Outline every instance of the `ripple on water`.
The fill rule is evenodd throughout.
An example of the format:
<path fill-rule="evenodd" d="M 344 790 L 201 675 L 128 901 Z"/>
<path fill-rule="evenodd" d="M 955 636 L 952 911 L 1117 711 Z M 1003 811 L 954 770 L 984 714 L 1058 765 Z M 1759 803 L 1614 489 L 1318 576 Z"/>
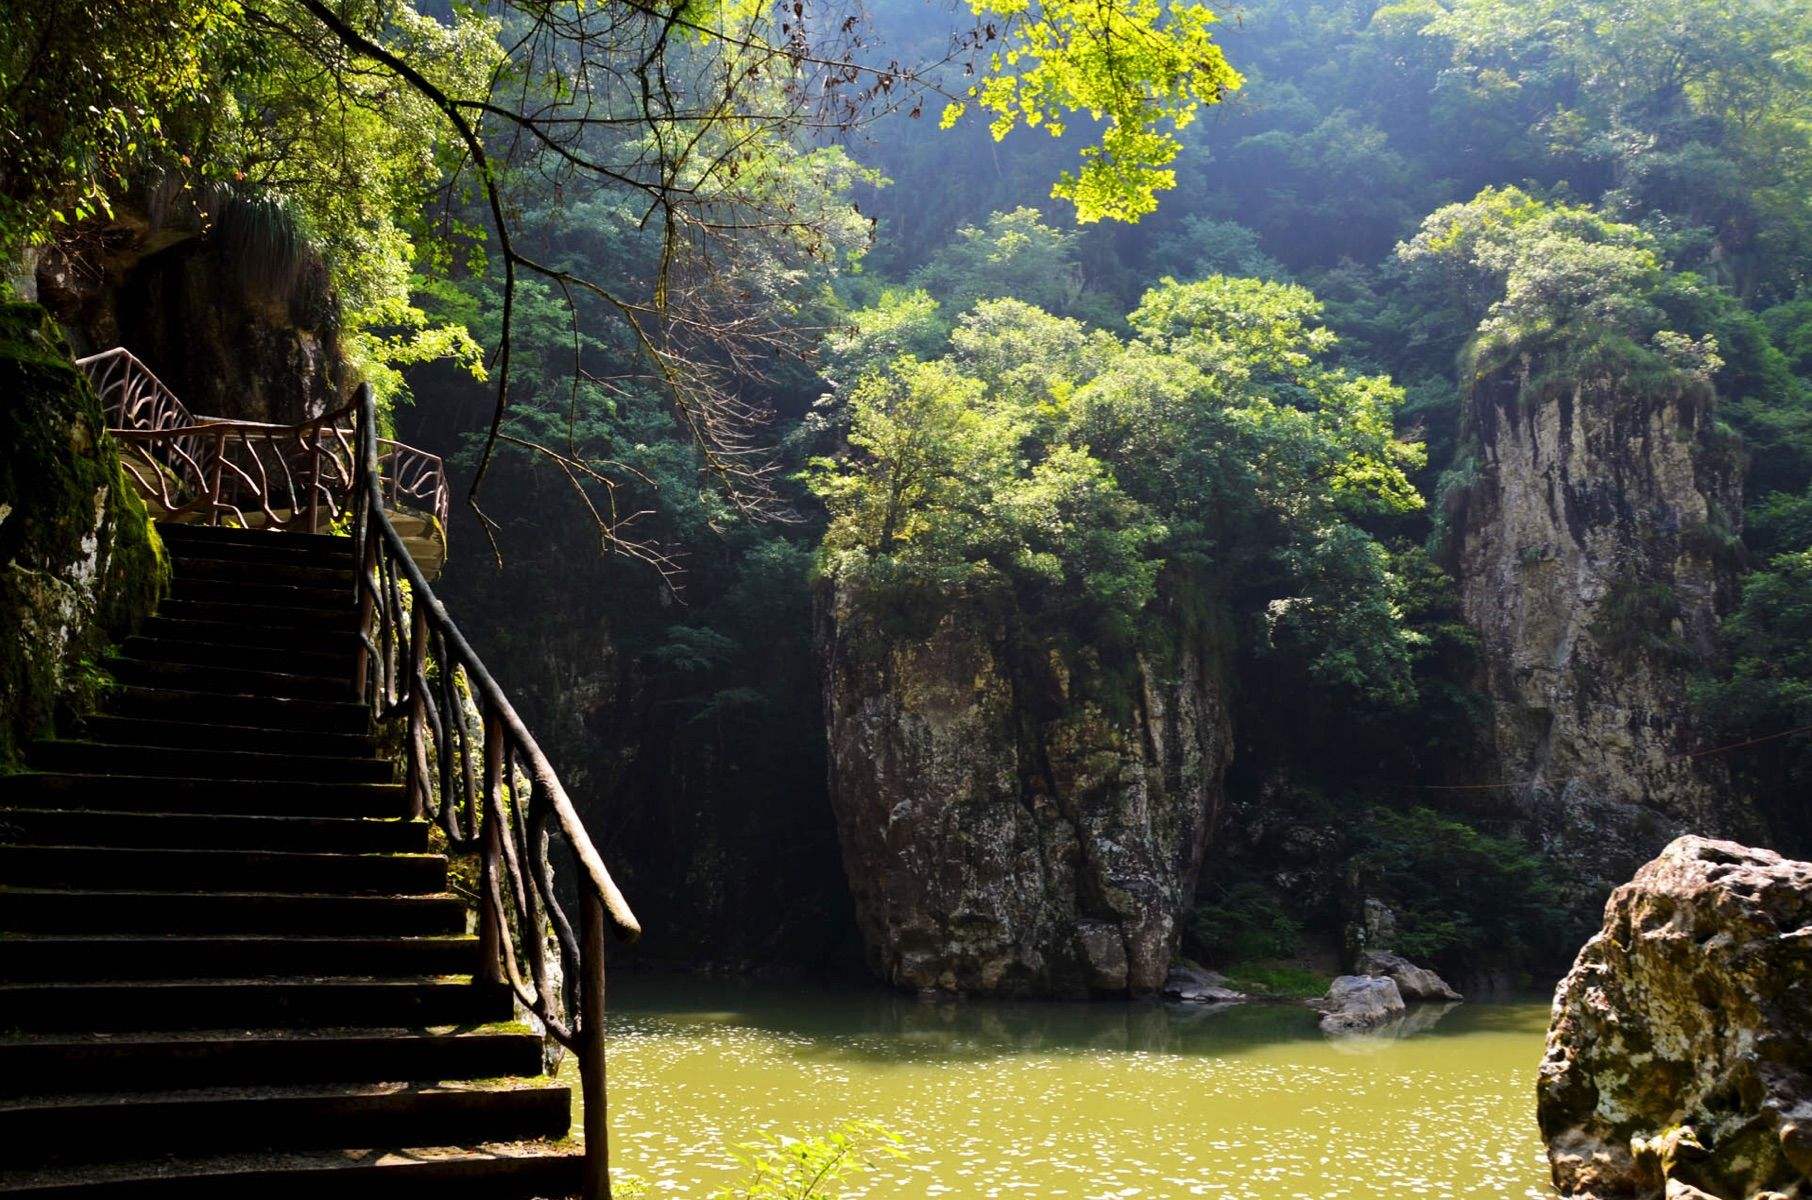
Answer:
<path fill-rule="evenodd" d="M 727 1146 L 762 1135 L 819 1132 L 853 1116 L 874 1119 L 900 1133 L 911 1156 L 859 1179 L 845 1193 L 852 1197 L 920 1197 L 949 1200 L 1028 1196 L 1104 1200 L 1206 1196 L 1229 1200 L 1419 1200 L 1547 1197 L 1546 1171 L 1533 1121 L 1533 1088 L 1546 1013 L 1541 1005 L 1458 1006 L 1431 1031 L 1358 1047 L 1324 1040 L 1302 1010 L 1237 1011 L 1207 1019 L 1150 1005 L 926 1005 L 897 997 L 637 979 L 614 987 L 610 1070 L 614 1163 L 650 1181 L 657 1193 L 700 1196 L 735 1177 Z"/>

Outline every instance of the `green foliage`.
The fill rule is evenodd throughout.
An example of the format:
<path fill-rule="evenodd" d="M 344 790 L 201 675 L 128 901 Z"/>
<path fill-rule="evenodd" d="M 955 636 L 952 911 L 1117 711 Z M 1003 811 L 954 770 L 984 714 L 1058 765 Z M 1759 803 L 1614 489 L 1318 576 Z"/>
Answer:
<path fill-rule="evenodd" d="M 1653 299 L 1664 279 L 1664 265 L 1652 237 L 1636 227 L 1606 219 L 1588 208 L 1540 200 L 1517 188 L 1489 188 L 1467 203 L 1444 206 L 1426 218 L 1416 236 L 1399 247 L 1396 258 L 1408 269 L 1411 283 L 1442 297 L 1466 322 L 1475 322 L 1480 341 L 1500 352 L 1566 339 L 1590 338 L 1605 330 L 1646 339 L 1656 332 L 1662 316 Z"/>
<path fill-rule="evenodd" d="M 907 1157 L 898 1137 L 876 1121 L 848 1120 L 822 1136 L 801 1138 L 772 1135 L 763 1140 L 735 1147 L 731 1153 L 747 1173 L 738 1183 L 714 1190 L 709 1200 L 833 1200 L 844 1193 L 843 1184 L 883 1161 L 897 1161 Z M 623 1175 L 613 1179 L 613 1194 L 621 1200 L 639 1200 L 650 1195 L 650 1187 L 644 1179 Z"/>
<path fill-rule="evenodd" d="M 1083 273 L 1075 255 L 1076 235 L 1047 225 L 1038 209 L 1025 207 L 990 214 L 983 226 L 965 225 L 912 278 L 913 285 L 937 299 L 947 313 L 964 313 L 983 299 L 1014 298 L 1058 315 L 1085 315 L 1093 306 L 1084 286 Z"/>
<path fill-rule="evenodd" d="M 1745 580 L 1739 609 L 1724 624 L 1733 662 L 1726 676 L 1701 680 L 1694 693 L 1697 706 L 1709 728 L 1726 742 L 1767 739 L 1731 757 L 1738 774 L 1771 800 L 1776 794 L 1801 795 L 1812 782 L 1812 663 L 1812 547 L 1811 538 L 1801 548 L 1778 554 Z M 1812 825 L 1800 805 L 1781 806 L 1780 823 L 1798 841 L 1812 834 Z"/>
<path fill-rule="evenodd" d="M 821 1137 L 797 1138 L 772 1135 L 765 1139 L 737 1147 L 733 1153 L 746 1172 L 741 1182 L 713 1191 L 711 1200 L 828 1200 L 842 1193 L 839 1184 L 870 1169 L 878 1161 L 906 1158 L 897 1136 L 875 1121 L 851 1119 Z"/>
<path fill-rule="evenodd" d="M 1086 112 L 1105 123 L 1099 143 L 1083 148 L 1081 171 L 1062 173 L 1051 194 L 1074 203 L 1080 223 L 1109 219 L 1134 222 L 1156 209 L 1156 193 L 1176 186 L 1172 165 L 1182 146 L 1174 131 L 1190 125 L 1201 106 L 1217 104 L 1242 82 L 1209 32 L 1216 16 L 1203 5 L 1173 0 L 1127 0 L 1107 5 L 1077 0 L 969 0 L 975 14 L 1006 19 L 1006 43 L 990 57 L 988 74 L 968 91 L 973 102 L 992 116 L 991 131 L 997 141 L 1022 124 L 1061 137 L 1072 115 Z M 954 100 L 943 113 L 945 128 L 960 120 L 968 103 Z"/>
<path fill-rule="evenodd" d="M 1311 999 L 1325 995 L 1332 981 L 1332 976 L 1297 963 L 1278 961 L 1234 963 L 1225 972 L 1230 988 L 1256 996 L 1278 999 Z"/>
<path fill-rule="evenodd" d="M 1353 828 L 1358 849 L 1351 867 L 1365 895 L 1382 897 L 1397 917 L 1399 933 L 1395 949 L 1416 961 L 1512 960 L 1554 950 L 1555 923 L 1562 918 L 1546 865 L 1517 840 L 1485 833 L 1462 821 L 1425 807 L 1398 809 L 1374 807 Z"/>
<path fill-rule="evenodd" d="M 1705 0 L 1664 0 L 1633 6 L 1610 0 L 1460 0 L 1427 24 L 1426 33 L 1453 45 L 1457 82 L 1478 106 L 1501 105 L 1541 153 L 1586 175 L 1598 164 L 1608 165 L 1621 203 L 1669 212 L 1685 225 L 1715 231 L 1721 267 L 1743 292 L 1755 281 L 1805 269 L 1804 216 L 1812 130 L 1806 119 L 1806 97 L 1812 94 L 1812 64 L 1802 51 L 1812 33 L 1812 15 L 1801 5 L 1749 4 L 1732 8 Z"/>
<path fill-rule="evenodd" d="M 16 0 L 5 8 L 6 35 L 0 38 L 0 236 L 0 255 L 11 260 L 24 245 L 40 242 L 55 228 L 111 211 L 111 194 L 125 183 L 135 165 L 169 147 L 168 127 L 176 111 L 204 102 L 212 83 L 209 59 L 243 11 L 237 0 L 140 0 L 124 5 L 83 4 L 59 0 Z"/>
<path fill-rule="evenodd" d="M 1678 595 L 1669 584 L 1635 579 L 1620 579 L 1613 584 L 1599 604 L 1592 626 L 1592 632 L 1602 646 L 1612 655 L 1633 661 L 1644 659 L 1666 663 L 1682 663 L 1691 656 L 1679 632 L 1678 625 L 1682 610 Z"/>
<path fill-rule="evenodd" d="M 1214 275 L 1280 280 L 1288 275 L 1282 264 L 1261 249 L 1258 235 L 1241 224 L 1194 215 L 1185 218 L 1179 232 L 1153 239 L 1150 257 L 1157 274 L 1191 279 Z"/>
<path fill-rule="evenodd" d="M 1016 301 L 983 302 L 957 322 L 942 360 L 898 359 L 848 391 L 850 456 L 816 463 L 810 482 L 832 516 L 825 540 L 832 572 L 855 571 L 899 585 L 903 569 L 933 605 L 967 580 L 1004 579 L 1044 629 L 1100 649 L 1130 645 L 1166 568 L 1177 577 L 1238 580 L 1233 603 L 1254 609 L 1268 604 L 1325 685 L 1392 700 L 1406 697 L 1409 649 L 1392 592 L 1388 555 L 1352 520 L 1360 515 L 1413 510 L 1420 502 L 1403 473 L 1418 451 L 1394 437 L 1390 414 L 1402 395 L 1382 379 L 1352 375 L 1323 364 L 1333 338 L 1315 323 L 1315 299 L 1299 286 L 1216 277 L 1190 284 L 1161 283 L 1128 319 L 1136 335 L 1126 343 Z"/>
<path fill-rule="evenodd" d="M 1298 951 L 1303 933 L 1302 923 L 1292 917 L 1272 891 L 1261 883 L 1248 880 L 1234 883 L 1196 906 L 1188 920 L 1185 935 L 1187 946 L 1205 960 L 1214 965 L 1247 964 L 1255 960 L 1288 958 Z"/>
<path fill-rule="evenodd" d="M 123 639 L 156 605 L 169 584 L 169 565 L 161 542 L 104 429 L 101 405 L 70 357 L 69 348 L 44 310 L 34 304 L 0 305 L 0 387 L 8 398 L 0 413 L 0 595 L 0 766 L 16 763 L 18 748 L 31 738 L 51 734 L 60 715 L 86 712 L 101 691 L 96 666 L 112 642 Z"/>

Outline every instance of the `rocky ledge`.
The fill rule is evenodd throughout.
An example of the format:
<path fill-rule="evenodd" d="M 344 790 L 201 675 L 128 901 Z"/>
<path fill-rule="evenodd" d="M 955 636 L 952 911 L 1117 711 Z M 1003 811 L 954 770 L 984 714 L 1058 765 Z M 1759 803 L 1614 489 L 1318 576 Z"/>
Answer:
<path fill-rule="evenodd" d="M 1812 1194 L 1812 865 L 1730 842 L 1680 837 L 1610 897 L 1601 931 L 1590 939 L 1557 990 L 1539 1085 L 1538 1118 L 1558 1191 L 1565 1196 L 1613 1200 L 1706 1197 L 1716 1200 L 1778 1200 Z"/>

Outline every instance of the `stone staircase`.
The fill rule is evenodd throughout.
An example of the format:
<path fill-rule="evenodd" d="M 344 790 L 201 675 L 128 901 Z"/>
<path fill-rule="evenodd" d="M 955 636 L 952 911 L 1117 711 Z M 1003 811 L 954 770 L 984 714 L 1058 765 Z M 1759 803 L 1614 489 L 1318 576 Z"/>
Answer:
<path fill-rule="evenodd" d="M 111 666 L 118 685 L 80 739 L 40 743 L 31 752 L 32 773 L 0 777 L 0 1196 L 289 1197 L 407 1195 L 510 1197 L 572 1195 L 580 1187 L 581 1149 L 570 1142 L 572 1095 L 543 1074 L 542 1039 L 518 1023 L 505 988 L 482 982 L 465 901 L 448 891 L 447 859 L 430 851 L 429 825 L 408 818 L 404 790 L 379 750 L 353 682 L 357 621 L 349 538 L 164 526 L 175 569 L 172 595 Z"/>

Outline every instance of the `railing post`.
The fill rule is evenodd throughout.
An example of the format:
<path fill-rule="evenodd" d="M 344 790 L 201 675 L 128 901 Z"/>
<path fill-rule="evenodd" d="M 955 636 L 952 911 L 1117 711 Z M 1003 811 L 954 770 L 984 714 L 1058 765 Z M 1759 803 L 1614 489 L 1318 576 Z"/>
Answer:
<path fill-rule="evenodd" d="M 502 931 L 497 914 L 501 899 L 498 865 L 502 852 L 500 823 L 503 809 L 502 780 L 502 724 L 498 714 L 486 711 L 484 715 L 484 797 L 474 818 L 480 822 L 480 867 L 479 940 L 481 977 L 489 982 L 500 983 L 505 979 L 502 958 Z"/>
<path fill-rule="evenodd" d="M 427 608 L 424 598 L 411 595 L 411 639 L 409 675 L 409 702 L 407 736 L 406 781 L 412 816 L 418 819 L 427 815 L 428 809 L 423 794 L 428 782 L 423 776 L 422 764 L 424 756 L 422 744 L 425 721 L 425 663 L 428 639 Z M 443 790 L 449 785 L 442 780 Z"/>
<path fill-rule="evenodd" d="M 356 581 L 358 589 L 358 640 L 356 652 L 355 675 L 356 696 L 362 701 L 369 699 L 369 679 L 371 651 L 371 629 L 375 607 L 371 575 L 375 567 L 378 550 L 377 540 L 367 528 Z"/>
<path fill-rule="evenodd" d="M 319 498 L 320 444 L 320 429 L 315 427 L 310 438 L 310 454 L 308 478 L 309 497 L 308 506 L 308 532 L 314 534 L 319 532 L 318 520 Z"/>
<path fill-rule="evenodd" d="M 588 880 L 580 880 L 581 903 L 579 1048 L 577 1066 L 582 1088 L 582 1129 L 585 1146 L 582 1195 L 585 1200 L 609 1200 L 611 1192 L 608 1157 L 608 1124 L 605 1039 L 605 951 L 606 921 L 602 898 Z"/>
<path fill-rule="evenodd" d="M 224 462 L 224 446 L 227 434 L 226 429 L 222 428 L 214 436 L 214 457 L 209 485 L 209 526 L 217 526 L 219 522 L 219 513 L 221 505 L 221 491 Z"/>

